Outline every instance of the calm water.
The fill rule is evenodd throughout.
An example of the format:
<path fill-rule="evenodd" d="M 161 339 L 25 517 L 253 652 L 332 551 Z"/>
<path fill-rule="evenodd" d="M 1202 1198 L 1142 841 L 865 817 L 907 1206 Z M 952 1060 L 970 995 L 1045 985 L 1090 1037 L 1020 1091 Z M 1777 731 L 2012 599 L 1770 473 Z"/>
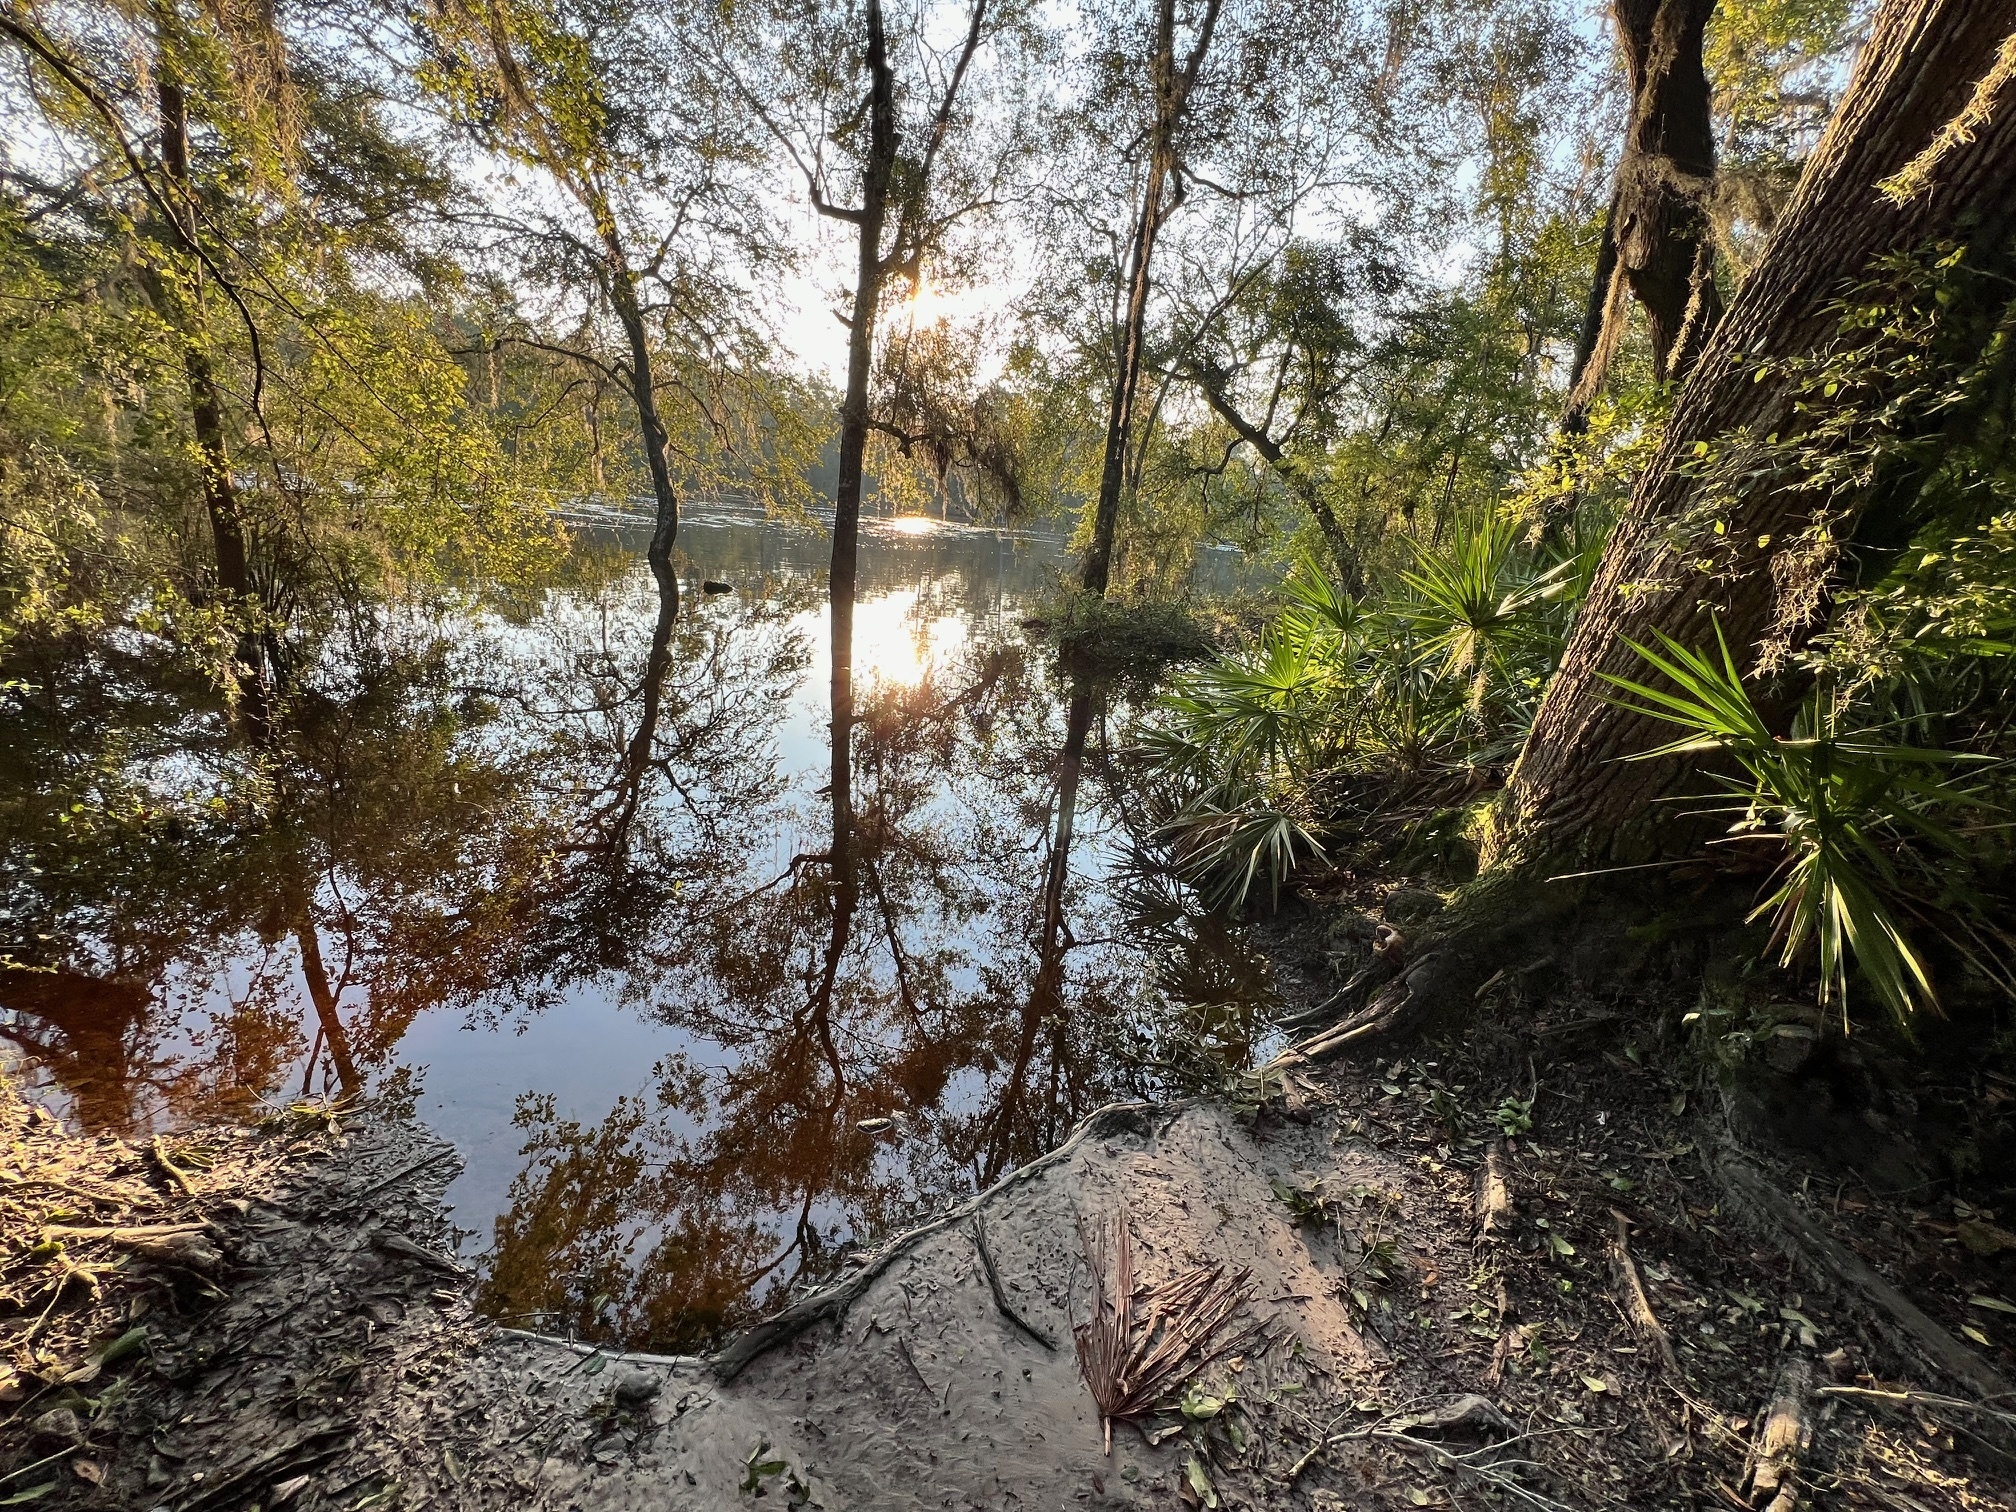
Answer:
<path fill-rule="evenodd" d="M 1133 806 L 1116 756 L 1131 707 L 1120 693 L 1066 682 L 1020 621 L 1067 563 L 1061 541 L 916 522 L 867 524 L 856 629 L 855 888 L 833 885 L 823 536 L 725 509 L 695 513 L 682 531 L 683 612 L 668 630 L 634 528 L 589 522 L 564 573 L 541 589 L 302 616 L 292 699 L 278 732 L 248 749 L 195 676 L 141 642 L 106 641 L 34 670 L 0 733 L 0 1017 L 22 1081 L 50 1107 L 92 1129 L 126 1131 L 256 1113 L 262 1100 L 356 1087 L 406 1099 L 467 1161 L 448 1194 L 491 1313 L 520 1324 L 667 1348 L 695 1346 L 838 1266 L 846 1251 L 1042 1152 L 1108 1095 L 1155 1085 L 1171 1056 L 1202 1041 L 1237 1060 L 1266 997 L 1264 974 L 1232 933 L 1140 908 L 1140 883 L 1122 864 Z M 1200 587 L 1227 588 L 1235 565 L 1207 558 Z"/>

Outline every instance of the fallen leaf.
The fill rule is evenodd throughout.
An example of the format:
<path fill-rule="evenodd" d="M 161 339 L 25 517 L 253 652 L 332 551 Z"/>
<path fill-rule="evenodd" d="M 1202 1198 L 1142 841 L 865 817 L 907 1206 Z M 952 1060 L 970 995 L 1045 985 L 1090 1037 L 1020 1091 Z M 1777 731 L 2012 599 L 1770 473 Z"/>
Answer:
<path fill-rule="evenodd" d="M 1995 1297 L 1977 1295 L 1969 1298 L 1969 1306 L 2010 1314 L 2016 1314 L 2016 1306 Z"/>
<path fill-rule="evenodd" d="M 1956 1225 L 1955 1234 L 1970 1251 L 1981 1256 L 1991 1256 L 2006 1250 L 2016 1249 L 2016 1235 L 1991 1224 L 1975 1219 L 1969 1219 Z"/>
<path fill-rule="evenodd" d="M 1607 1383 L 1600 1377 L 1585 1375 L 1580 1378 L 1587 1389 L 1593 1393 L 1605 1393 L 1608 1389 Z"/>

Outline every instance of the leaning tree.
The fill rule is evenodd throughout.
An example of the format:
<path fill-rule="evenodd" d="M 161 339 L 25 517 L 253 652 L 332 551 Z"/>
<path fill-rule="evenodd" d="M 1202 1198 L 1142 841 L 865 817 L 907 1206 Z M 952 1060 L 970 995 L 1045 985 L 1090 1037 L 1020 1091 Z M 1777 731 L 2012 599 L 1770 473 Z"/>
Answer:
<path fill-rule="evenodd" d="M 1749 678 L 1769 677 L 1764 701 L 1788 717 L 1802 690 L 1789 651 L 1821 623 L 1830 588 L 1870 537 L 1895 538 L 1912 480 L 1879 472 L 1862 487 L 1819 492 L 1767 460 L 1797 454 L 1791 443 L 1826 415 L 1809 386 L 1814 363 L 1842 334 L 1841 301 L 1876 273 L 1885 258 L 1945 243 L 1965 244 L 1979 265 L 2009 268 L 2016 199 L 2016 23 L 1999 0 L 1890 0 L 1880 11 L 1849 86 L 1768 246 L 1702 354 L 1611 543 L 1511 779 L 1511 813 L 1498 856 L 1534 862 L 1565 855 L 1639 860 L 1658 848 L 1655 801 L 1674 792 L 1690 775 L 1681 760 L 1625 761 L 1670 739 L 1670 728 L 1613 700 L 1611 677 L 1642 677 L 1645 667 L 1630 643 L 1656 645 L 1661 634 L 1690 647 L 1712 646 L 1718 624 Z M 1964 431 L 1970 417 L 1952 409 L 1903 423 Z"/>
<path fill-rule="evenodd" d="M 2016 26 L 2003 0 L 1886 0 L 1844 95 L 1769 243 L 1697 361 L 1615 534 L 1519 757 L 1481 879 L 1433 937 L 1416 942 L 1403 970 L 1359 1013 L 1297 1047 L 1312 1057 L 1403 1031 L 1470 1004 L 1479 984 L 1533 940 L 1537 921 L 1558 922 L 1601 900 L 1555 880 L 1586 867 L 1606 871 L 1690 854 L 1701 837 L 1686 805 L 1661 801 L 1694 791 L 1702 775 L 1687 756 L 1632 760 L 1671 742 L 1672 727 L 1616 698 L 1614 678 L 1648 679 L 1635 645 L 1711 647 L 1723 636 L 1760 708 L 1787 728 L 1810 680 L 1794 653 L 1826 622 L 1829 603 L 1863 558 L 1897 550 L 1921 521 L 1923 469 L 1979 422 L 1963 403 L 1885 417 L 1908 444 L 1891 449 L 1892 465 L 1821 471 L 1843 485 L 1816 489 L 1798 467 L 1824 468 L 1815 448 L 1833 439 L 1822 366 L 1857 338 L 1843 307 L 1877 277 L 1933 247 L 1949 258 L 1962 246 L 1977 270 L 2006 285 L 2016 261 Z M 2006 332 L 1986 350 L 2009 360 Z"/>

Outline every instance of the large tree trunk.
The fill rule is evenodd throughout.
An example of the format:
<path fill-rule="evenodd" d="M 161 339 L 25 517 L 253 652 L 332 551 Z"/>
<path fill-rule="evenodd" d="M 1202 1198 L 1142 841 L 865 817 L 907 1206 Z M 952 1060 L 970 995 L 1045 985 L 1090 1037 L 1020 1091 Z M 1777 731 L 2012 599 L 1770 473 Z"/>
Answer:
<path fill-rule="evenodd" d="M 1160 229 L 1174 207 L 1169 184 L 1177 166 L 1177 137 L 1197 74 L 1211 42 L 1221 0 L 1208 0 L 1191 56 L 1179 70 L 1175 54 L 1176 0 L 1159 0 L 1155 51 L 1150 61 L 1155 114 L 1148 133 L 1148 161 L 1130 253 L 1127 300 L 1115 344 L 1115 367 L 1099 494 L 1096 502 L 1093 539 L 1084 564 L 1082 583 L 1086 591 L 1104 596 L 1108 585 L 1142 363 L 1153 254 Z"/>
<path fill-rule="evenodd" d="M 1712 276 L 1712 235 L 1706 206 L 1716 167 L 1709 90 L 1702 59 L 1703 37 L 1716 0 L 1615 0 L 1614 14 L 1631 90 L 1632 106 L 1584 324 L 1576 349 L 1563 430 L 1578 433 L 1623 331 L 1628 291 L 1646 310 L 1656 379 L 1684 378 L 1720 317 L 1722 303 Z"/>
<path fill-rule="evenodd" d="M 880 0 L 867 0 L 867 61 L 870 74 L 869 135 L 858 220 L 857 273 L 849 328 L 848 373 L 841 415 L 829 584 L 831 639 L 832 840 L 831 871 L 837 885 L 849 895 L 854 887 L 851 740 L 853 709 L 851 668 L 853 620 L 857 581 L 859 521 L 868 430 L 874 335 L 886 267 L 882 242 L 898 145 L 893 72 L 888 62 Z"/>
<path fill-rule="evenodd" d="M 1868 501 L 1777 487 L 1770 478 L 1747 482 L 1714 520 L 1689 518 L 1702 499 L 1700 479 L 1689 470 L 1698 446 L 1746 429 L 1759 436 L 1799 426 L 1786 360 L 1812 352 L 1838 329 L 1828 303 L 1868 273 L 1876 257 L 1950 237 L 1984 249 L 2002 247 L 2016 213 L 2016 82 L 1992 71 L 2015 22 L 2004 0 L 1890 0 L 1880 12 L 1840 107 L 1810 159 L 1790 207 L 1693 372 L 1612 542 L 1512 778 L 1512 818 L 1495 859 L 1544 862 L 1572 856 L 1619 861 L 1642 859 L 1661 848 L 1648 815 L 1689 776 L 1680 761 L 1622 761 L 1672 737 L 1671 727 L 1616 705 L 1604 674 L 1643 677 L 1644 667 L 1625 640 L 1653 645 L 1659 632 L 1695 648 L 1713 644 L 1717 620 L 1748 674 L 1758 672 L 1762 644 L 1786 619 L 1773 571 L 1790 566 L 1807 530 L 1819 523 L 1841 540 Z M 1900 203 L 1877 187 L 1915 160 L 1923 190 Z"/>

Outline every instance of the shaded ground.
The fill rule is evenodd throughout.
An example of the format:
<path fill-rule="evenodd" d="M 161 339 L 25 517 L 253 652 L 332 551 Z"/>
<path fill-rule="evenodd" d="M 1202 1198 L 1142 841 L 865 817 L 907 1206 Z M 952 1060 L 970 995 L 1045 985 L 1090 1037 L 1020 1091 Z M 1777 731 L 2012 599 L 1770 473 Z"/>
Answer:
<path fill-rule="evenodd" d="M 709 1361 L 612 1356 L 493 1328 L 468 1309 L 469 1280 L 448 1259 L 438 1199 L 453 1157 L 407 1125 L 293 1113 L 261 1129 L 184 1135 L 156 1153 L 66 1138 L 47 1117 L 10 1112 L 9 1169 L 66 1170 L 65 1186 L 6 1184 L 6 1282 L 15 1379 L 0 1444 L 0 1498 L 35 1491 L 42 1505 L 147 1508 L 1109 1507 L 1765 1506 L 1755 1451 L 1779 1383 L 1809 1371 L 1802 1421 L 1813 1440 L 1785 1482 L 1805 1504 L 1934 1509 L 2011 1506 L 2002 1419 L 1896 1394 L 1988 1395 L 1917 1360 L 1854 1292 L 1795 1267 L 1769 1220 L 1731 1206 L 1718 1176 L 1720 1111 L 1639 1066 L 1627 1033 L 1573 1016 L 1505 1018 L 1487 1007 L 1466 1043 L 1434 1057 L 1276 1076 L 1238 1100 L 1107 1109 L 1054 1154 L 864 1262 L 850 1278 Z M 1069 1341 L 1092 1290 L 1079 1230 L 1124 1211 L 1144 1289 L 1199 1265 L 1251 1269 L 1246 1317 L 1267 1337 L 1206 1370 L 1179 1409 L 1116 1428 L 1110 1457 Z M 91 1287 L 69 1281 L 32 1347 L 25 1335 L 54 1278 L 49 1226 L 110 1228 L 134 1215 L 195 1225 L 216 1263 L 135 1250 Z M 1779 1195 L 1831 1226 L 1830 1196 L 1749 1155 Z M 2008 1354 L 1948 1335 L 1992 1380 Z M 1673 1366 L 1635 1312 L 1634 1289 L 1671 1338 Z M 2006 1278 L 1977 1268 L 1961 1289 L 2006 1299 Z M 1001 1285 L 990 1285 L 975 1218 Z"/>

